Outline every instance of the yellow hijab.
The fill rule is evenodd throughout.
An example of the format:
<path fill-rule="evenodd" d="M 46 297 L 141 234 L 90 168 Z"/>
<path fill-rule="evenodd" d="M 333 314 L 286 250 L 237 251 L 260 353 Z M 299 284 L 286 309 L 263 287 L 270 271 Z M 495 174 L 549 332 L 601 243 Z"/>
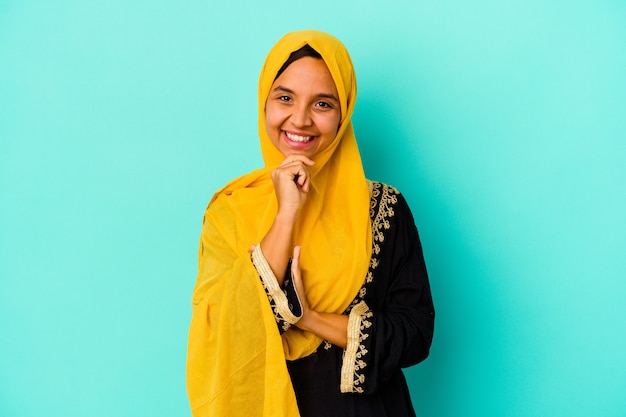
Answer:
<path fill-rule="evenodd" d="M 257 273 L 249 258 L 249 245 L 260 242 L 269 229 L 277 211 L 277 203 L 270 175 L 271 170 L 284 161 L 284 156 L 274 147 L 265 130 L 265 104 L 277 72 L 292 52 L 308 44 L 322 56 L 336 85 L 341 105 L 341 122 L 336 138 L 319 154 L 315 156 L 310 190 L 294 235 L 295 243 L 302 246 L 301 263 L 307 301 L 314 310 L 341 314 L 355 297 L 365 278 L 371 253 L 371 228 L 369 216 L 369 193 L 350 118 L 353 112 L 356 96 L 356 79 L 349 54 L 339 40 L 323 32 L 308 30 L 286 34 L 271 50 L 262 69 L 259 82 L 259 134 L 265 167 L 238 178 L 228 184 L 214 195 L 206 210 L 200 247 L 198 277 L 193 296 L 193 313 L 189 337 L 187 382 L 190 400 L 194 416 L 242 415 L 247 417 L 259 415 L 297 415 L 295 401 L 284 359 L 294 360 L 309 355 L 320 345 L 321 338 L 293 327 L 282 335 L 282 344 L 273 315 Z M 258 410 L 270 410 L 261 414 Z"/>

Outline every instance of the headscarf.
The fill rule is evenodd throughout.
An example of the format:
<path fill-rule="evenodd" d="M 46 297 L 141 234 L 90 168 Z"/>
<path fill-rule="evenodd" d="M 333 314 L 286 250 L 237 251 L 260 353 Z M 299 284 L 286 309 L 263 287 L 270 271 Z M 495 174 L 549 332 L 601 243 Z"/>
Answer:
<path fill-rule="evenodd" d="M 355 297 L 365 278 L 371 253 L 371 228 L 369 216 L 369 192 L 350 119 L 356 99 L 356 83 L 354 71 L 348 52 L 338 39 L 323 32 L 308 30 L 286 34 L 272 49 L 267 57 L 259 78 L 259 135 L 265 167 L 233 180 L 214 195 L 206 210 L 200 247 L 198 277 L 193 297 L 194 308 L 189 338 L 188 367 L 188 391 L 192 405 L 199 417 L 205 408 L 216 412 L 215 404 L 228 404 L 236 399 L 238 406 L 247 409 L 246 405 L 259 400 L 274 413 L 282 406 L 287 415 L 293 415 L 293 394 L 284 359 L 294 360 L 311 354 L 322 341 L 319 337 L 293 327 L 282 335 L 282 346 L 273 314 L 257 273 L 249 258 L 250 245 L 260 242 L 269 229 L 277 212 L 277 202 L 269 172 L 284 160 L 284 156 L 274 147 L 265 129 L 265 104 L 278 70 L 293 52 L 308 44 L 321 55 L 329 70 L 338 91 L 341 111 L 341 120 L 337 135 L 325 149 L 313 157 L 315 164 L 311 169 L 311 186 L 294 232 L 294 243 L 302 247 L 301 264 L 306 298 L 313 310 L 342 314 Z M 228 415 L 233 415 L 235 409 L 232 405 Z"/>

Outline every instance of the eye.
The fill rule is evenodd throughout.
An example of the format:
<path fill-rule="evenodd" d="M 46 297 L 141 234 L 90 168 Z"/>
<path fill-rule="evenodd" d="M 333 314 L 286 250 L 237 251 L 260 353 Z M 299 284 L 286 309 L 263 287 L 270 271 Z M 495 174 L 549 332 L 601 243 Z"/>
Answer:
<path fill-rule="evenodd" d="M 283 102 L 287 102 L 291 101 L 291 98 L 289 96 L 285 95 L 282 95 L 277 97 L 278 100 Z"/>
<path fill-rule="evenodd" d="M 321 102 L 317 102 L 316 106 L 319 107 L 327 109 L 330 109 L 334 107 L 329 103 L 324 101 L 319 101 Z"/>

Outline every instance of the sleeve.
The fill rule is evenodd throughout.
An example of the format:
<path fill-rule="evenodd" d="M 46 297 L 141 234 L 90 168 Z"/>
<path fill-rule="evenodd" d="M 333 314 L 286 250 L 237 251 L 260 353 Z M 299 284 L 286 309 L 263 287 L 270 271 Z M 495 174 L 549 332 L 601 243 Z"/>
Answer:
<path fill-rule="evenodd" d="M 371 288 L 365 290 L 368 294 L 350 310 L 348 329 L 348 344 L 345 350 L 341 373 L 341 392 L 374 393 L 379 386 L 389 380 L 399 369 L 417 364 L 428 356 L 433 336 L 435 313 L 420 240 L 409 208 L 401 194 L 396 194 L 397 203 L 390 212 L 393 216 L 385 227 L 385 237 L 380 244 L 380 251 L 377 258 L 373 255 L 371 273 L 374 269 L 375 279 Z"/>
<path fill-rule="evenodd" d="M 302 310 L 301 303 L 298 297 L 294 282 L 291 275 L 291 259 L 288 264 L 282 288 L 279 285 L 276 277 L 264 256 L 259 243 L 251 253 L 251 259 L 258 273 L 264 288 L 278 326 L 280 334 L 285 332 L 302 317 Z"/>

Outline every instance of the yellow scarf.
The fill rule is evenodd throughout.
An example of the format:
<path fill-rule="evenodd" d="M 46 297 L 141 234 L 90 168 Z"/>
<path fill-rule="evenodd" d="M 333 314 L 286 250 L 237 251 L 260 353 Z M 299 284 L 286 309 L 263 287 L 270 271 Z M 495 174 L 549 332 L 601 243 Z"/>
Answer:
<path fill-rule="evenodd" d="M 310 355 L 322 343 L 319 337 L 293 327 L 282 335 L 282 345 L 274 317 L 258 275 L 250 260 L 249 247 L 261 241 L 271 225 L 278 208 L 270 175 L 271 170 L 282 162 L 284 157 L 273 145 L 265 130 L 265 104 L 277 72 L 292 52 L 307 44 L 320 53 L 330 72 L 339 94 L 342 118 L 337 136 L 325 150 L 315 156 L 310 190 L 294 235 L 295 244 L 302 246 L 301 263 L 307 301 L 314 310 L 326 312 L 342 313 L 356 296 L 368 269 L 371 249 L 371 227 L 369 217 L 369 193 L 350 118 L 356 100 L 356 82 L 353 67 L 347 50 L 335 37 L 319 31 L 301 31 L 288 34 L 276 44 L 267 57 L 259 81 L 259 132 L 265 167 L 234 180 L 214 195 L 206 211 L 200 245 L 199 270 L 193 297 L 193 312 L 189 337 L 187 378 L 188 392 L 194 416 L 297 416 L 298 412 L 285 361 Z"/>

